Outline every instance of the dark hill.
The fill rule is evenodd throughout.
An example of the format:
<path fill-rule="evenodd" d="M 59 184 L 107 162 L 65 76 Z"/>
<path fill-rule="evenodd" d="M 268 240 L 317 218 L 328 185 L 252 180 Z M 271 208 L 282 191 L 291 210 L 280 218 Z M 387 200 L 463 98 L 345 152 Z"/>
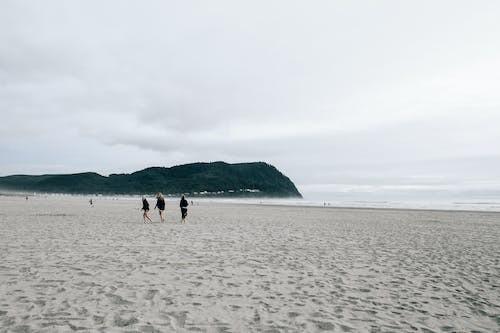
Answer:
<path fill-rule="evenodd" d="M 212 163 L 197 163 L 175 166 L 170 168 L 160 167 L 152 167 L 129 174 L 112 174 L 108 177 L 102 176 L 96 173 L 81 173 L 75 174 L 31 176 L 27 175 L 17 175 L 0 177 L 0 189 L 18 191 L 32 191 L 52 193 L 98 194 L 148 194 L 159 192 L 170 194 L 188 193 L 197 196 L 237 196 L 302 197 L 291 180 L 280 172 L 273 166 L 262 162 L 231 164 L 223 162 L 214 162 Z"/>

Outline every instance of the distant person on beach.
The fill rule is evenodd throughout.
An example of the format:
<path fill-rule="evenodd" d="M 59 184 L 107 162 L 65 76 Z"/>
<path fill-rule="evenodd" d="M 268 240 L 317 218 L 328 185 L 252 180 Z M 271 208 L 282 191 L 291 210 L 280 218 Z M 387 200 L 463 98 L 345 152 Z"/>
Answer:
<path fill-rule="evenodd" d="M 90 206 L 93 206 L 93 202 L 92 197 L 89 201 Z"/>
<path fill-rule="evenodd" d="M 163 215 L 163 213 L 165 209 L 165 201 L 163 196 L 162 193 L 157 193 L 156 198 L 157 198 L 157 202 L 155 206 L 155 210 L 157 207 L 159 210 L 159 214 L 161 219 L 161 223 L 165 221 Z"/>
<path fill-rule="evenodd" d="M 25 200 L 28 200 L 28 196 L 27 197 L 26 195 Z"/>
<path fill-rule="evenodd" d="M 146 221 L 146 219 L 149 220 L 150 223 L 152 223 L 152 221 L 148 215 L 149 209 L 150 208 L 149 203 L 145 197 L 143 195 L 142 200 L 142 206 L 144 223 L 148 223 Z"/>
<path fill-rule="evenodd" d="M 181 215 L 182 221 L 180 222 L 185 223 L 185 219 L 187 215 L 187 209 L 188 205 L 189 205 L 187 200 L 186 200 L 184 195 L 182 195 L 180 202 Z"/>

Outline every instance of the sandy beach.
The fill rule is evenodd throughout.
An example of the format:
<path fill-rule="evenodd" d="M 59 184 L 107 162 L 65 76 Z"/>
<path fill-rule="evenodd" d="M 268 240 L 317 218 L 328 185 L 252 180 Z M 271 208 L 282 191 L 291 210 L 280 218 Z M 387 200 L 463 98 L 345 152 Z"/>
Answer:
<path fill-rule="evenodd" d="M 500 332 L 500 213 L 348 209 L 201 203 L 190 207 L 187 225 L 181 225 L 177 202 L 167 202 L 167 223 L 160 224 L 158 215 L 152 210 L 153 224 L 142 224 L 141 201 L 96 199 L 94 207 L 90 207 L 86 197 L 34 197 L 27 201 L 19 197 L 0 197 L 0 332 L 69 332 L 73 331 L 130 332 L 314 332 L 318 331 L 363 332 Z"/>

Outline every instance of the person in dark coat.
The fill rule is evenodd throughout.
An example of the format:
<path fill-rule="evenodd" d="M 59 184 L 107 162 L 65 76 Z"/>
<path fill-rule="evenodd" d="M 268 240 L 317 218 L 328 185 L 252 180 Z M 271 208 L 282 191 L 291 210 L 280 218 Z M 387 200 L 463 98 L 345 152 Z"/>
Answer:
<path fill-rule="evenodd" d="M 181 213 L 182 223 L 185 223 L 185 219 L 187 215 L 187 209 L 188 205 L 189 205 L 187 200 L 186 200 L 184 195 L 183 194 L 180 201 L 180 205 Z"/>
<path fill-rule="evenodd" d="M 152 223 L 152 221 L 148 215 L 149 209 L 149 203 L 145 197 L 143 195 L 142 200 L 142 206 L 144 223 L 148 223 L 146 221 L 146 219 L 149 220 L 150 223 Z"/>
<path fill-rule="evenodd" d="M 162 193 L 157 193 L 156 198 L 157 198 L 157 202 L 155 206 L 155 209 L 158 208 L 161 221 L 162 222 L 166 221 L 165 220 L 163 214 L 163 213 L 165 209 L 165 201 L 163 196 Z"/>

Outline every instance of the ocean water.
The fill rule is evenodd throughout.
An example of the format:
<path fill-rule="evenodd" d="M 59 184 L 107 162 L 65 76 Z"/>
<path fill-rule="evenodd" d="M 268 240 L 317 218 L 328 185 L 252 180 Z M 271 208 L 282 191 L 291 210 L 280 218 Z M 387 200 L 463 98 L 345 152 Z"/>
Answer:
<path fill-rule="evenodd" d="M 341 200 L 337 199 L 329 200 L 317 200 L 305 197 L 304 199 L 273 199 L 269 198 L 257 199 L 194 199 L 196 200 L 233 203 L 272 205 L 286 205 L 301 206 L 324 207 L 371 208 L 398 209 L 446 210 L 467 211 L 485 211 L 500 212 L 500 200 L 494 201 L 460 200 L 461 201 L 448 200 L 435 201 L 415 200 L 383 200 L 379 201 L 367 200 Z"/>
<path fill-rule="evenodd" d="M 414 196 L 408 195 L 394 196 L 353 194 L 325 193 L 303 193 L 303 199 L 292 198 L 288 199 L 264 198 L 194 198 L 194 201 L 235 203 L 246 204 L 281 205 L 323 207 L 373 208 L 390 209 L 411 209 L 434 210 L 475 211 L 485 211 L 500 212 L 500 197 L 476 197 L 433 195 Z"/>
<path fill-rule="evenodd" d="M 394 196 L 358 195 L 354 194 L 322 193 L 303 193 L 303 199 L 293 198 L 216 198 L 188 197 L 189 201 L 209 203 L 226 203 L 260 205 L 299 206 L 322 207 L 369 208 L 392 209 L 411 209 L 434 210 L 475 211 L 479 211 L 500 212 L 500 197 L 489 196 L 485 197 L 444 196 L 434 197 L 431 195 L 427 196 L 415 197 L 404 195 L 400 197 Z M 135 195 L 98 196 L 80 195 L 56 194 L 29 194 L 41 197 L 81 197 L 83 201 L 92 198 L 99 200 L 135 200 L 140 203 L 141 196 Z M 172 202 L 179 198 L 167 197 L 165 199 Z M 149 200 L 155 200 L 152 196 Z"/>
<path fill-rule="evenodd" d="M 439 193 L 431 192 L 407 192 L 403 193 L 304 193 L 304 201 L 312 205 L 344 207 L 375 208 L 416 209 L 447 210 L 486 211 L 500 211 L 500 196 L 490 195 L 469 195 L 462 193 L 453 193 L 443 192 Z"/>

